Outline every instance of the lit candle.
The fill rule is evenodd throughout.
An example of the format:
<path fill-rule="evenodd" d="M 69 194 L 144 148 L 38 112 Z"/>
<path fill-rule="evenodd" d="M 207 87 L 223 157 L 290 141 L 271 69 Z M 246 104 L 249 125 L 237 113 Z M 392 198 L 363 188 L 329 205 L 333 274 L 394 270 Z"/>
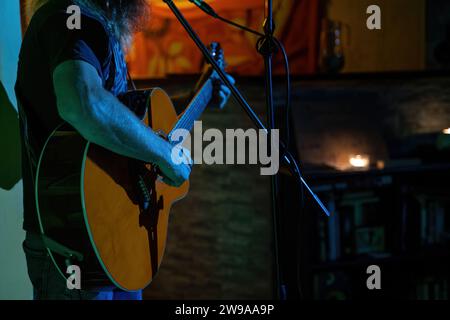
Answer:
<path fill-rule="evenodd" d="M 369 157 L 366 155 L 356 155 L 354 156 L 350 156 L 349 161 L 350 165 L 355 168 L 367 168 L 369 165 Z"/>

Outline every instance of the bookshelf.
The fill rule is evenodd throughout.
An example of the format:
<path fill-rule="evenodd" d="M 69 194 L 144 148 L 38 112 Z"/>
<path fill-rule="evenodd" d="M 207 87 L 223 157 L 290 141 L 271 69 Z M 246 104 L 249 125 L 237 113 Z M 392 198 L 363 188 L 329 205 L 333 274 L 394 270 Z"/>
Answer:
<path fill-rule="evenodd" d="M 305 170 L 306 177 L 312 182 L 314 191 L 326 202 L 328 207 L 333 213 L 330 218 L 320 215 L 308 199 L 301 215 L 301 228 L 298 234 L 302 242 L 300 253 L 300 273 L 303 299 L 343 300 L 350 299 L 390 299 L 447 300 L 449 295 L 450 245 L 450 186 L 446 184 L 450 175 L 450 164 L 441 165 L 415 166 L 379 170 L 357 171 L 331 171 Z M 366 270 L 369 265 L 377 265 L 381 268 L 382 290 L 368 290 L 366 286 L 367 275 Z"/>

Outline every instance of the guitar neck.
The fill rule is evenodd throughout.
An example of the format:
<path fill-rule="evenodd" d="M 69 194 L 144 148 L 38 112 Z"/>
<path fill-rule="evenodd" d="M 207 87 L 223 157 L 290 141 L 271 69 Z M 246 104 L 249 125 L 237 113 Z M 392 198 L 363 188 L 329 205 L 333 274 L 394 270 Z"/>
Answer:
<path fill-rule="evenodd" d="M 213 91 L 213 83 L 210 77 L 203 84 L 197 92 L 176 124 L 168 136 L 170 142 L 172 134 L 175 130 L 181 129 L 189 131 L 189 132 L 193 129 L 195 121 L 199 119 L 209 103 L 212 97 Z"/>

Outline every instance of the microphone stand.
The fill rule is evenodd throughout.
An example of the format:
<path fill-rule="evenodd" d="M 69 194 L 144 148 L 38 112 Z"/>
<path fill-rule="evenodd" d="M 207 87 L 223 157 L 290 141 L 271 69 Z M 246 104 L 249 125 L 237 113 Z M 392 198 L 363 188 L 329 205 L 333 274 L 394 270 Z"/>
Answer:
<path fill-rule="evenodd" d="M 214 59 L 207 48 L 200 39 L 186 19 L 172 0 L 163 0 L 168 6 L 178 20 L 199 49 L 202 53 L 205 59 L 217 73 L 225 85 L 230 89 L 233 96 L 254 123 L 257 128 L 265 131 L 269 137 L 271 136 L 269 131 L 237 88 L 227 77 L 225 73 L 220 67 Z M 267 17 L 264 27 L 265 34 L 263 39 L 259 48 L 260 53 L 264 56 L 266 75 L 266 98 L 269 129 L 274 129 L 275 125 L 273 93 L 272 64 L 272 57 L 275 49 L 274 38 L 273 36 L 274 30 L 272 4 L 272 0 L 267 0 Z M 279 195 L 278 185 L 276 175 L 274 175 L 271 182 L 272 186 L 272 209 L 274 225 L 274 245 L 276 283 L 278 298 L 284 300 L 286 299 L 287 288 L 284 283 L 284 279 L 282 271 L 280 267 L 279 247 L 280 219 L 277 200 Z M 280 141 L 280 148 L 283 155 L 282 157 L 289 166 L 294 176 L 297 176 L 299 183 L 303 185 L 324 213 L 328 216 L 330 215 L 327 209 L 315 193 L 311 189 L 302 176 L 297 161 L 282 141 Z"/>
<path fill-rule="evenodd" d="M 266 19 L 263 26 L 264 34 L 258 43 L 258 51 L 264 57 L 265 73 L 265 82 L 267 118 L 268 129 L 271 130 L 275 129 L 275 115 L 273 93 L 273 84 L 272 61 L 273 54 L 276 52 L 276 46 L 273 39 L 274 27 L 273 19 L 272 0 L 266 0 Z M 274 233 L 276 268 L 276 281 L 278 297 L 282 300 L 286 300 L 288 290 L 284 275 L 283 269 L 280 265 L 284 265 L 282 260 L 283 254 L 280 250 L 285 250 L 285 246 L 279 245 L 283 242 L 280 238 L 284 224 L 283 219 L 279 205 L 279 183 L 278 174 L 271 175 L 272 207 L 272 212 L 274 228 Z M 271 141 L 268 146 L 272 146 Z"/>

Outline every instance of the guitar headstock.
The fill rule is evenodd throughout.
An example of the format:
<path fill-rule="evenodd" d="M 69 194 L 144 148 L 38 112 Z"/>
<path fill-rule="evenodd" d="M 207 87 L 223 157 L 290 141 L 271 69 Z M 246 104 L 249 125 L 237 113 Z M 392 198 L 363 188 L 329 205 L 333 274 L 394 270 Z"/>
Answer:
<path fill-rule="evenodd" d="M 224 52 L 222 48 L 221 47 L 220 43 L 216 42 L 212 42 L 209 47 L 210 52 L 214 59 L 223 71 L 224 68 L 225 70 L 226 65 L 224 57 Z"/>

